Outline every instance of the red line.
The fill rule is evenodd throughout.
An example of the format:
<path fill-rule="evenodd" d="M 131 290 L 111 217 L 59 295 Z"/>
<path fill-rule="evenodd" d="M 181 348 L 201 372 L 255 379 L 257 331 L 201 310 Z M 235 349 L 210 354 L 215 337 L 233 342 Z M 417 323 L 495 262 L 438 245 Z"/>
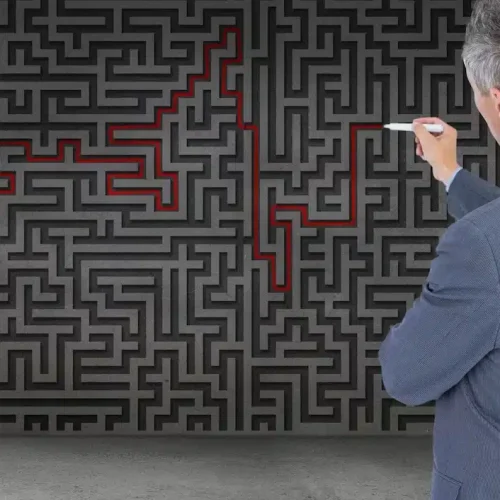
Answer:
<path fill-rule="evenodd" d="M 188 90 L 172 92 L 172 105 L 155 109 L 155 120 L 151 123 L 111 124 L 107 125 L 107 139 L 110 146 L 148 146 L 154 148 L 154 164 L 155 178 L 169 178 L 172 183 L 172 201 L 165 205 L 162 201 L 162 190 L 158 188 L 144 189 L 140 188 L 118 189 L 113 186 L 116 179 L 145 179 L 145 158 L 141 156 L 85 156 L 81 154 L 81 140 L 61 139 L 57 141 L 57 153 L 53 156 L 33 156 L 31 142 L 27 140 L 0 140 L 0 146 L 13 147 L 23 147 L 26 161 L 39 163 L 56 162 L 64 162 L 64 148 L 72 145 L 75 155 L 74 163 L 133 163 L 138 165 L 137 172 L 108 172 L 106 178 L 106 195 L 114 196 L 149 195 L 155 197 L 155 211 L 179 211 L 179 185 L 177 172 L 164 172 L 163 167 L 161 140 L 145 139 L 116 139 L 115 132 L 122 130 L 161 130 L 163 114 L 177 114 L 179 99 L 193 97 L 195 93 L 195 82 L 200 81 L 209 81 L 211 76 L 210 54 L 212 50 L 226 48 L 228 44 L 228 35 L 232 33 L 236 39 L 236 55 L 232 58 L 221 59 L 221 94 L 236 99 L 236 112 L 237 126 L 242 130 L 252 131 L 253 143 L 252 172 L 253 184 L 253 255 L 255 260 L 267 260 L 270 266 L 272 290 L 276 292 L 289 292 L 291 288 L 292 264 L 292 221 L 277 220 L 277 212 L 300 212 L 302 225 L 308 227 L 357 227 L 357 178 L 356 165 L 357 131 L 364 129 L 381 129 L 381 124 L 350 124 L 350 214 L 348 220 L 337 221 L 310 220 L 307 205 L 292 205 L 276 204 L 270 207 L 270 221 L 272 226 L 285 228 L 285 281 L 282 285 L 277 282 L 276 255 L 260 252 L 260 150 L 258 126 L 252 123 L 245 123 L 243 119 L 243 96 L 241 91 L 227 89 L 227 71 L 229 65 L 241 65 L 243 58 L 241 31 L 235 27 L 227 27 L 223 30 L 221 42 L 204 44 L 204 55 L 203 74 L 188 76 Z M 8 178 L 8 187 L 0 190 L 0 195 L 14 195 L 16 191 L 16 172 L 0 172 L 0 177 Z"/>

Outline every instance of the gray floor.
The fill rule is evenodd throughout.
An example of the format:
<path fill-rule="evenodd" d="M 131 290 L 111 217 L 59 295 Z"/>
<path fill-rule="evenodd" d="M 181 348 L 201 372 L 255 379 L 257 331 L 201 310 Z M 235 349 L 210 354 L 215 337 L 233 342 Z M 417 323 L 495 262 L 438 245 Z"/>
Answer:
<path fill-rule="evenodd" d="M 302 438 L 245 438 L 241 439 L 189 438 L 127 438 L 1 437 L 0 442 L 0 500 L 123 500 L 132 499 L 155 500 L 269 500 L 276 499 L 299 500 L 423 500 L 428 498 L 431 466 L 431 441 L 427 438 L 336 438 L 324 439 Z"/>

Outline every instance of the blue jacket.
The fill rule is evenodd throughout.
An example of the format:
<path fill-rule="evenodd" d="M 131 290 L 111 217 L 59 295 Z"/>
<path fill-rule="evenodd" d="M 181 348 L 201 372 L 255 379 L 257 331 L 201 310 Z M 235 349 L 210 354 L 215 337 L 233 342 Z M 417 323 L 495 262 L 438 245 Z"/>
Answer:
<path fill-rule="evenodd" d="M 380 348 L 379 357 L 385 389 L 390 396 L 406 405 L 420 405 L 436 400 L 433 445 L 434 460 L 431 493 L 431 500 L 500 500 L 500 224 L 500 189 L 465 170 L 461 170 L 451 184 L 448 194 L 448 208 L 455 221 L 440 239 L 430 271 L 420 296 L 399 324 L 392 328 Z"/>

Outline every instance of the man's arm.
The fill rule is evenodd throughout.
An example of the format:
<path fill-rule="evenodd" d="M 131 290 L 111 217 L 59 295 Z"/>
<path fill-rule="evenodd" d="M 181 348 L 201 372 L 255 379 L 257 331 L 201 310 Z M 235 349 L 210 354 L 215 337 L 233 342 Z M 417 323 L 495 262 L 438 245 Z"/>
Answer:
<path fill-rule="evenodd" d="M 482 231 L 468 219 L 453 223 L 443 236 L 436 250 L 437 256 L 432 262 L 430 272 L 421 294 L 400 324 L 393 327 L 382 344 L 379 353 L 383 380 L 387 393 L 395 399 L 408 405 L 420 405 L 435 400 L 458 383 L 477 363 L 495 347 L 500 320 L 498 307 L 500 294 L 498 271 L 490 245 Z"/>
<path fill-rule="evenodd" d="M 461 218 L 471 211 L 500 197 L 500 188 L 493 184 L 488 182 L 464 169 L 460 168 L 447 186 L 448 196 L 448 210 L 451 216 L 456 220 Z"/>

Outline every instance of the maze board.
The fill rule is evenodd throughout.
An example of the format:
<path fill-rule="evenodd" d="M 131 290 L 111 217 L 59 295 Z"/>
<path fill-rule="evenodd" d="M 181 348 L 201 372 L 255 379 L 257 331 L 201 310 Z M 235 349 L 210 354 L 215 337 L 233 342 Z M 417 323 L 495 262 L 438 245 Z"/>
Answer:
<path fill-rule="evenodd" d="M 378 344 L 420 293 L 438 239 L 448 222 L 444 189 L 432 180 L 428 166 L 415 158 L 412 135 L 381 132 L 382 123 L 436 114 L 460 129 L 462 165 L 495 182 L 495 145 L 471 104 L 471 95 L 459 57 L 470 4 L 454 1 L 361 0 L 155 0 L 104 0 L 4 0 L 0 2 L 0 162 L 0 432 L 119 434 L 154 433 L 275 434 L 423 433 L 432 428 L 433 406 L 407 408 L 391 400 L 383 390 L 377 358 Z"/>

